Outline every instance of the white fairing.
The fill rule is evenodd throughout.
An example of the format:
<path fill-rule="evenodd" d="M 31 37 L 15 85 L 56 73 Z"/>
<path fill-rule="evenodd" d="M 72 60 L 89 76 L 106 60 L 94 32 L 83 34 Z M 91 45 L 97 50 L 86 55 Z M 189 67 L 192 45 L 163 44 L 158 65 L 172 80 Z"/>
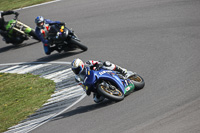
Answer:
<path fill-rule="evenodd" d="M 68 36 L 69 32 L 67 29 L 65 33 L 66 35 L 67 36 Z"/>
<path fill-rule="evenodd" d="M 127 72 L 126 76 L 127 78 L 131 76 L 135 76 L 137 73 L 136 72 L 128 71 Z"/>

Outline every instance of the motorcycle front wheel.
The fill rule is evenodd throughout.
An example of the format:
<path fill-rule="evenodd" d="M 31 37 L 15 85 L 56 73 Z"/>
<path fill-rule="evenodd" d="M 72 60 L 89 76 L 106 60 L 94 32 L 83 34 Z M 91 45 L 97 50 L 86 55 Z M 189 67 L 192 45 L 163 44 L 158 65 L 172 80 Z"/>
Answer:
<path fill-rule="evenodd" d="M 80 42 L 74 39 L 72 39 L 71 38 L 70 43 L 76 45 L 76 47 L 77 47 L 84 51 L 87 51 L 88 48 L 80 43 Z"/>
<path fill-rule="evenodd" d="M 112 85 L 112 89 L 111 86 L 110 88 L 107 82 L 105 81 L 103 81 L 103 82 L 99 84 L 97 89 L 98 93 L 106 98 L 111 100 L 114 101 L 120 101 L 124 99 L 124 95 L 123 92 L 122 92 L 116 87 Z"/>

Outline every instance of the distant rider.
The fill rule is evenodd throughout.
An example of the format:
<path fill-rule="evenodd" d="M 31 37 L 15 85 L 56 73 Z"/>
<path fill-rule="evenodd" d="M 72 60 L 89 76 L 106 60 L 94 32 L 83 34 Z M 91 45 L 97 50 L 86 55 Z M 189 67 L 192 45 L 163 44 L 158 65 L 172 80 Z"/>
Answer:
<path fill-rule="evenodd" d="M 84 81 L 86 74 L 87 76 L 87 71 L 92 69 L 96 69 L 96 67 L 101 67 L 108 70 L 118 71 L 119 72 L 124 76 L 126 77 L 127 73 L 127 70 L 123 68 L 108 61 L 103 62 L 101 61 L 96 61 L 90 60 L 84 63 L 81 59 L 77 58 L 78 59 L 74 59 L 71 64 L 72 68 L 72 71 L 76 74 L 75 78 L 77 82 L 79 82 L 80 86 L 81 84 L 84 90 L 88 96 L 91 94 L 92 88 L 89 88 L 83 85 L 83 81 Z M 99 94 L 93 93 L 93 98 L 94 102 L 98 103 L 104 100 L 104 97 L 97 95 Z"/>
<path fill-rule="evenodd" d="M 58 21 L 52 21 L 49 19 L 45 19 L 41 16 L 37 16 L 39 17 L 36 17 L 35 21 L 36 25 L 36 27 L 35 31 L 38 38 L 42 41 L 44 48 L 45 54 L 50 55 L 52 51 L 53 52 L 55 50 L 59 52 L 59 53 L 62 51 L 55 46 L 53 47 L 51 46 L 50 48 L 51 42 L 52 41 L 47 40 L 49 29 L 50 31 L 50 24 L 57 24 L 64 25 L 65 23 Z"/>
<path fill-rule="evenodd" d="M 19 14 L 19 13 L 14 11 L 8 10 L 10 11 L 6 11 L 0 12 L 0 33 L 3 38 L 3 42 L 4 41 L 7 43 L 11 43 L 15 44 L 16 43 L 20 43 L 22 41 L 21 38 L 12 36 L 12 34 L 7 33 L 10 32 L 6 30 L 6 25 L 9 23 L 4 20 L 4 16 L 8 15 L 15 14 L 15 18 L 16 20 Z"/>

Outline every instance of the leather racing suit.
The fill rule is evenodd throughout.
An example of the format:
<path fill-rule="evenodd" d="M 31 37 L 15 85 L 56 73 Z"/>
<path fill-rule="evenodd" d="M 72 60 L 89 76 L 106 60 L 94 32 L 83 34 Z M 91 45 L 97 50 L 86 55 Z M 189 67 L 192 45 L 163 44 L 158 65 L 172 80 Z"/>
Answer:
<path fill-rule="evenodd" d="M 108 61 L 104 61 L 106 62 L 98 61 L 90 60 L 86 62 L 85 63 L 85 69 L 86 67 L 92 69 L 96 70 L 95 69 L 97 65 L 99 65 L 103 68 L 109 70 L 117 71 L 121 73 L 122 75 L 126 76 L 127 72 L 127 70 L 123 68 Z M 90 87 L 89 90 L 87 87 L 83 85 L 83 82 L 85 78 L 86 74 L 85 72 L 84 72 L 80 74 L 75 76 L 75 80 L 79 83 L 79 86 L 80 84 L 88 96 L 90 95 L 92 91 Z M 93 98 L 94 102 L 99 103 L 103 101 L 104 99 L 104 97 L 99 95 L 98 94 L 94 92 L 93 94 Z"/>
<path fill-rule="evenodd" d="M 36 27 L 35 32 L 38 38 L 42 41 L 44 49 L 45 54 L 49 55 L 50 54 L 55 50 L 57 50 L 59 52 L 57 47 L 50 47 L 51 42 L 48 41 L 50 40 L 47 40 L 49 29 L 50 31 L 50 25 L 48 24 L 65 24 L 59 21 L 52 21 L 49 19 L 44 19 L 44 26 L 42 28 Z"/>

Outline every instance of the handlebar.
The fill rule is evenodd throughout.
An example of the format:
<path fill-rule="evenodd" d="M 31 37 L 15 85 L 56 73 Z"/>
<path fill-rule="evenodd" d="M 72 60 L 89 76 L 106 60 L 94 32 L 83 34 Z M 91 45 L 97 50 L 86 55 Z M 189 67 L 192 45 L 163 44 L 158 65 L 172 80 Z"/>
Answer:
<path fill-rule="evenodd" d="M 49 23 L 49 26 L 56 25 L 64 25 L 65 27 L 65 23 L 61 22 L 62 23 Z"/>
<path fill-rule="evenodd" d="M 97 63 L 90 67 L 91 71 L 92 70 L 98 71 L 102 66 L 103 68 L 103 64 L 97 64 Z"/>
<path fill-rule="evenodd" d="M 18 21 L 18 18 L 19 14 L 15 14 L 14 21 L 15 19 L 15 23 L 12 23 L 10 28 L 8 29 L 10 30 L 14 28 L 12 27 L 15 27 Z"/>

